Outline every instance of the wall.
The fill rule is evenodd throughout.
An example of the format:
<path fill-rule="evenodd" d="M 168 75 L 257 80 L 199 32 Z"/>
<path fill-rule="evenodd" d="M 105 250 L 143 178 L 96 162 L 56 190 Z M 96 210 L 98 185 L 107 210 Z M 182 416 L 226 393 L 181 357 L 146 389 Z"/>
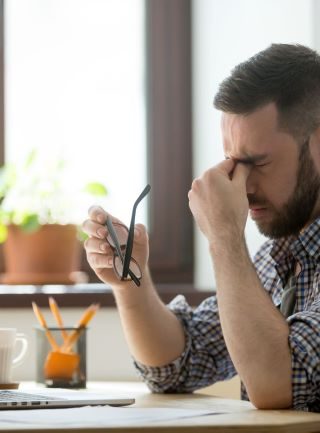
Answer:
<path fill-rule="evenodd" d="M 137 379 L 128 350 L 125 343 L 117 311 L 112 308 L 102 308 L 95 316 L 90 324 L 87 337 L 87 364 L 88 368 L 87 373 L 89 380 L 126 380 Z M 34 380 L 36 369 L 36 347 L 34 326 L 38 325 L 31 308 L 29 309 L 3 309 L 0 313 L 0 327 L 16 327 L 19 332 L 23 332 L 28 336 L 29 344 L 28 354 L 25 362 L 14 370 L 14 380 Z M 63 317 L 66 326 L 71 326 L 77 322 L 84 309 L 73 309 L 67 308 L 63 310 Z M 51 315 L 49 310 L 42 309 L 43 312 L 49 325 L 55 325 L 53 320 L 50 320 Z"/>
<path fill-rule="evenodd" d="M 320 32 L 315 24 L 320 17 L 320 2 L 316 0 L 223 0 L 194 0 L 192 4 L 193 18 L 193 104 L 194 108 L 193 121 L 193 141 L 194 163 L 193 168 L 194 176 L 199 176 L 204 171 L 224 158 L 221 142 L 220 129 L 220 114 L 213 108 L 212 101 L 219 84 L 230 72 L 234 66 L 274 42 L 291 43 L 299 43 L 314 47 L 316 41 L 320 47 Z M 209 290 L 215 285 L 206 240 L 195 227 L 195 283 L 198 288 Z M 247 235 L 250 253 L 253 254 L 264 239 L 257 231 L 254 225 L 250 221 L 247 228 Z"/>

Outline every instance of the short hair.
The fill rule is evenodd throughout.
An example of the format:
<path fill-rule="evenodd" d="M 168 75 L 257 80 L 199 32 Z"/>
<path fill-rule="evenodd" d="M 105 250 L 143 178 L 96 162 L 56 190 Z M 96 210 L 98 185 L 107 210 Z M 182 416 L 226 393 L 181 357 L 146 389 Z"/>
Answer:
<path fill-rule="evenodd" d="M 231 75 L 222 82 L 214 99 L 214 106 L 219 110 L 229 113 L 247 115 L 269 103 L 275 103 L 278 113 L 278 120 L 279 128 L 288 132 L 299 141 L 305 139 L 320 125 L 320 55 L 315 51 L 302 45 L 294 44 L 273 44 L 266 49 L 253 56 L 246 61 L 238 65 L 232 70 Z"/>

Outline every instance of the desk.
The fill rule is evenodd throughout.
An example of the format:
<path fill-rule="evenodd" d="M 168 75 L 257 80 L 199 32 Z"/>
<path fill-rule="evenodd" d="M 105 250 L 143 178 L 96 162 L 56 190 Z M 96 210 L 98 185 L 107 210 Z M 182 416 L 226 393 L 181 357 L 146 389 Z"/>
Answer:
<path fill-rule="evenodd" d="M 88 391 L 115 393 L 135 397 L 136 401 L 135 407 L 144 408 L 159 408 L 208 409 L 226 413 L 169 421 L 163 421 L 155 423 L 145 422 L 129 423 L 122 419 L 116 426 L 108 427 L 107 424 L 97 428 L 58 428 L 52 424 L 46 429 L 30 425 L 18 427 L 9 424 L 6 426 L 2 425 L 1 430 L 16 432 L 26 431 L 39 433 L 39 431 L 52 433 L 57 432 L 82 433 L 86 432 L 113 433 L 135 433 L 139 432 L 148 433 L 223 433 L 238 432 L 271 433 L 275 432 L 288 433 L 320 433 L 320 414 L 281 410 L 264 411 L 255 409 L 249 402 L 217 398 L 197 392 L 193 394 L 151 394 L 144 384 L 119 382 L 93 383 L 88 383 Z"/>

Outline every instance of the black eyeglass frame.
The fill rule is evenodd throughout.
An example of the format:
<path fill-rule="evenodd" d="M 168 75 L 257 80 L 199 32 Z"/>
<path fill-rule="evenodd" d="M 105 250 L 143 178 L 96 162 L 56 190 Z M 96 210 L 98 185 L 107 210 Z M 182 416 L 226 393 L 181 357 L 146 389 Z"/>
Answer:
<path fill-rule="evenodd" d="M 116 234 L 111 218 L 107 216 L 106 226 L 107 226 L 110 236 L 114 244 L 114 248 L 111 244 L 111 247 L 115 250 L 114 252 L 120 259 L 123 264 L 122 276 L 119 278 L 124 281 L 128 280 L 128 275 L 137 286 L 140 286 L 140 280 L 142 276 L 142 271 L 141 273 L 141 277 L 139 278 L 134 274 L 130 268 L 130 263 L 133 259 L 140 269 L 140 267 L 136 260 L 132 258 L 132 253 L 134 238 L 134 231 L 136 210 L 138 205 L 145 196 L 149 193 L 151 187 L 148 183 L 144 189 L 135 201 L 132 209 L 130 225 L 127 242 L 124 256 L 122 251 L 123 247 L 121 247 L 120 243 Z"/>
<path fill-rule="evenodd" d="M 121 245 L 116 234 L 115 229 L 115 225 L 123 228 L 129 232 L 128 228 L 124 224 L 112 223 L 111 219 L 108 215 L 106 223 L 109 233 L 107 236 L 107 240 L 109 244 L 113 251 L 114 256 L 113 257 L 113 264 L 114 270 L 118 277 L 122 280 L 128 280 L 132 279 L 136 285 L 140 285 L 139 277 L 137 277 L 135 273 L 129 268 L 128 275 L 131 278 L 122 279 L 122 271 L 120 275 L 117 269 L 116 264 L 116 259 L 119 257 L 123 265 L 124 259 L 124 254 L 126 245 Z M 131 256 L 130 262 L 134 261 L 138 267 L 141 273 L 140 267 L 136 261 Z M 112 240 L 112 243 L 108 240 L 109 234 Z"/>

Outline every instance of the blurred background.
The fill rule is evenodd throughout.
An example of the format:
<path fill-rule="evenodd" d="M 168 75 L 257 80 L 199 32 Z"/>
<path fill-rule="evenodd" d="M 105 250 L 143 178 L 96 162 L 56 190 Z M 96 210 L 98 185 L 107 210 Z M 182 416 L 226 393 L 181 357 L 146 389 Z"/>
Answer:
<path fill-rule="evenodd" d="M 219 84 L 235 65 L 273 43 L 299 43 L 320 50 L 320 2 L 315 0 L 21 0 L 0 1 L 1 10 L 0 117 L 0 163 L 23 160 L 33 148 L 48 159 L 63 158 L 69 168 L 64 181 L 67 188 L 93 179 L 106 185 L 108 194 L 103 204 L 108 210 L 128 224 L 133 202 L 148 181 L 152 187 L 150 196 L 140 207 L 136 220 L 146 224 L 150 233 L 152 275 L 157 283 L 176 284 L 209 291 L 214 289 L 214 279 L 206 242 L 193 223 L 188 207 L 187 193 L 193 178 L 223 158 L 220 130 L 220 114 L 213 109 L 212 101 Z M 117 364 L 113 354 L 101 353 L 101 361 L 96 360 L 90 371 L 91 378 L 132 378 L 134 374 L 122 337 L 116 313 L 112 309 L 98 320 L 102 336 L 108 322 L 108 332 L 118 345 L 121 362 Z M 247 236 L 250 253 L 254 254 L 263 239 L 249 221 Z M 79 219 L 86 219 L 86 210 L 81 206 Z M 0 319 L 13 320 L 7 311 Z"/>

